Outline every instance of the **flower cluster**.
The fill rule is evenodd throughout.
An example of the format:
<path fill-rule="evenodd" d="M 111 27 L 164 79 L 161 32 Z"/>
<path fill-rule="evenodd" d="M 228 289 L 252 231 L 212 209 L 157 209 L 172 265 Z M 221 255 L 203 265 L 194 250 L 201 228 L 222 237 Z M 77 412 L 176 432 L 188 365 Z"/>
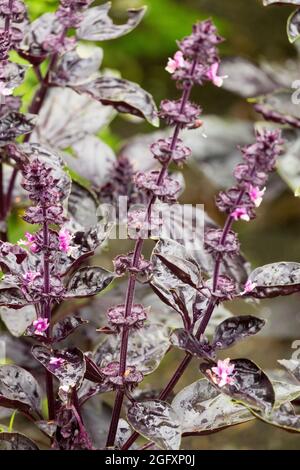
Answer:
<path fill-rule="evenodd" d="M 218 366 L 212 367 L 210 371 L 208 371 L 211 378 L 213 382 L 222 388 L 226 385 L 230 385 L 234 384 L 234 377 L 233 373 L 235 368 L 234 364 L 230 364 L 230 359 L 228 358 L 224 360 L 218 360 L 217 365 Z"/>
<path fill-rule="evenodd" d="M 147 318 L 147 313 L 145 309 L 141 304 L 134 304 L 129 315 L 125 317 L 125 305 L 121 304 L 123 305 L 118 305 L 108 310 L 106 314 L 108 321 L 112 328 L 116 330 L 116 331 L 120 331 L 121 327 L 127 326 L 128 327 L 134 327 L 135 329 L 142 328 L 144 323 Z"/>
<path fill-rule="evenodd" d="M 114 388 L 118 388 L 126 385 L 127 388 L 131 389 L 143 380 L 143 374 L 137 370 L 136 366 L 128 366 L 122 377 L 119 373 L 119 362 L 114 361 L 108 364 L 100 369 L 101 374 L 105 377 L 106 381 L 110 383 Z"/>
<path fill-rule="evenodd" d="M 218 208 L 222 211 L 230 215 L 234 221 L 240 220 L 249 221 L 255 217 L 255 209 L 261 204 L 263 196 L 265 192 L 265 184 L 268 178 L 268 174 L 275 168 L 276 161 L 281 152 L 281 147 L 283 143 L 280 130 L 266 130 L 261 132 L 256 132 L 256 142 L 241 149 L 243 154 L 244 162 L 236 167 L 234 174 L 237 182 L 235 186 L 226 191 L 222 191 L 218 196 L 216 200 Z"/>
<path fill-rule="evenodd" d="M 56 15 L 62 25 L 66 28 L 74 28 L 78 26 L 82 20 L 82 14 L 81 14 L 83 10 L 89 7 L 89 5 L 95 0 L 60 0 L 60 4 L 58 9 Z"/>
<path fill-rule="evenodd" d="M 198 23 L 194 26 L 192 34 L 183 39 L 179 44 L 180 50 L 175 53 L 174 57 L 169 59 L 166 69 L 172 76 L 173 79 L 177 81 L 178 86 L 185 86 L 190 82 L 201 84 L 205 81 L 209 81 L 218 87 L 222 86 L 225 77 L 218 76 L 218 72 L 220 60 L 218 54 L 217 46 L 224 40 L 219 35 L 212 21 L 208 20 L 203 22 Z"/>

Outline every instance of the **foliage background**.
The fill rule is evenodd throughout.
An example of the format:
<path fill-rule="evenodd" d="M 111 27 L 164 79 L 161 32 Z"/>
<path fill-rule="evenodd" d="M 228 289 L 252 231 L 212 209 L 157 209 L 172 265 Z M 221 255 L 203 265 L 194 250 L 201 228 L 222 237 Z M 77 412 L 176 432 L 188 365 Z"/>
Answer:
<path fill-rule="evenodd" d="M 148 12 L 142 24 L 132 33 L 115 41 L 101 44 L 104 50 L 104 67 L 120 70 L 123 77 L 138 83 L 152 94 L 157 103 L 166 96 L 175 97 L 177 92 L 164 69 L 167 57 L 173 54 L 176 47 L 176 40 L 189 33 L 192 25 L 196 20 L 212 17 L 227 41 L 220 47 L 222 55 L 238 55 L 257 61 L 263 58 L 273 61 L 280 61 L 295 55 L 295 50 L 288 42 L 286 35 L 286 21 L 291 8 L 262 8 L 262 0 L 112 0 L 114 19 L 121 22 L 126 14 L 126 9 L 143 5 L 148 5 Z M 259 210 L 259 217 L 253 224 L 240 224 L 239 231 L 244 251 L 254 266 L 274 261 L 287 260 L 300 261 L 299 239 L 300 229 L 300 202 L 288 188 L 283 188 L 274 199 Z M 241 306 L 237 305 L 235 311 L 241 313 L 254 313 L 264 308 L 270 324 L 264 333 L 232 350 L 231 355 L 235 357 L 244 355 L 258 361 L 264 368 L 275 368 L 277 359 L 292 356 L 291 343 L 300 338 L 300 320 L 299 295 L 263 302 L 257 307 L 249 306 L 241 312 Z M 199 449 L 250 449 L 300 449 L 299 437 L 255 421 L 206 437 L 192 439 L 186 446 Z M 196 92 L 195 98 L 202 104 L 205 114 L 254 120 L 258 118 L 248 102 L 225 90 L 207 86 Z M 185 172 L 187 187 L 182 200 L 189 203 L 204 203 L 209 214 L 221 222 L 223 217 L 214 209 L 213 196 L 217 189 L 200 173 L 187 168 Z M 101 136 L 117 150 L 122 142 L 138 132 L 151 132 L 150 125 L 133 123 L 119 116 L 113 123 L 110 129 L 106 129 Z M 58 2 L 54 0 L 25 0 L 32 19 L 55 8 Z M 26 83 L 16 92 L 24 94 L 25 104 L 29 103 L 36 83 L 33 73 L 28 72 Z M 157 377 L 157 384 L 167 381 L 169 371 L 177 358 L 169 354 Z M 17 216 L 13 215 L 10 221 L 10 239 L 18 239 L 23 229 L 19 224 Z M 178 388 L 197 379 L 198 375 L 196 362 Z M 105 3 L 96 0 L 95 4 Z"/>

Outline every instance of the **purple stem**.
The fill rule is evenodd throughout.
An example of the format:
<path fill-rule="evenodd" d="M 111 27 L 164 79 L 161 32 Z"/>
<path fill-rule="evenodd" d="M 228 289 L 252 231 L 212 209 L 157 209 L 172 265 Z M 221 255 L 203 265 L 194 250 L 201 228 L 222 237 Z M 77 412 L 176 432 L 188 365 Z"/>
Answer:
<path fill-rule="evenodd" d="M 113 447 L 115 442 L 116 434 L 125 392 L 121 389 L 117 393 L 113 410 L 107 441 L 107 447 Z M 170 147 L 170 156 L 163 165 L 159 174 L 157 181 L 158 186 L 162 184 L 169 165 L 172 159 L 172 153 L 176 146 L 180 132 L 182 128 L 181 124 L 177 124 L 174 130 Z M 119 375 L 123 376 L 126 368 L 129 332 L 128 328 L 124 327 L 122 332 L 120 354 L 120 362 Z M 133 305 L 136 282 L 136 278 L 134 274 L 131 274 L 129 280 L 126 296 L 125 311 L 125 318 L 130 315 Z M 136 242 L 133 256 L 132 267 L 138 268 L 144 241 L 140 239 Z M 181 100 L 180 114 L 182 113 L 189 99 L 193 84 L 192 81 L 185 87 Z M 150 219 L 152 206 L 155 203 L 156 197 L 152 196 L 149 201 L 147 209 L 147 218 Z M 195 60 L 192 65 L 191 70 L 191 75 L 193 75 L 198 61 Z"/>
<path fill-rule="evenodd" d="M 213 275 L 213 288 L 211 298 L 203 318 L 195 335 L 198 340 L 205 332 L 211 317 L 219 299 L 213 295 L 217 288 L 222 259 L 222 255 L 220 253 L 216 260 Z M 192 354 L 187 353 L 167 385 L 160 394 L 159 399 L 166 400 L 182 376 L 192 359 Z M 220 242 L 222 246 L 224 246 L 229 232 L 232 226 L 234 219 L 230 214 L 226 220 Z M 122 448 L 122 450 L 128 450 L 139 436 L 140 433 L 134 432 L 125 443 Z M 237 207 L 240 203 L 246 190 L 242 189 L 237 198 L 235 205 Z M 255 166 L 252 171 L 253 174 Z"/>
<path fill-rule="evenodd" d="M 44 291 L 45 297 L 43 307 L 43 313 L 44 317 L 48 319 L 49 325 L 47 332 L 47 336 L 50 342 L 52 338 L 51 323 L 51 308 L 49 295 L 50 293 L 50 275 L 49 252 L 48 254 L 49 246 L 49 233 L 48 224 L 46 220 L 46 210 L 47 209 L 43 208 L 43 215 L 45 221 L 43 225 L 43 265 L 44 287 Z M 46 376 L 46 388 L 48 404 L 48 414 L 49 420 L 55 420 L 55 400 L 53 386 L 53 376 L 46 368 L 45 372 Z"/>

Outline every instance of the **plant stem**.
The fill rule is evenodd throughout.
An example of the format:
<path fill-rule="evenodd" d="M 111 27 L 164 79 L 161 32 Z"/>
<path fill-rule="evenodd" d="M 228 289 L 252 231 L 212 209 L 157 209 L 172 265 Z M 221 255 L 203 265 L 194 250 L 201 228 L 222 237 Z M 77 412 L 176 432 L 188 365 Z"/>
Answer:
<path fill-rule="evenodd" d="M 213 295 L 217 288 L 222 260 L 222 256 L 220 253 L 216 260 L 213 275 L 213 285 L 212 294 L 204 316 L 195 335 L 198 340 L 205 332 L 215 308 L 218 302 L 218 298 Z M 190 363 L 193 357 L 188 352 L 167 385 L 160 394 L 159 399 L 166 400 L 180 379 Z M 223 230 L 220 242 L 222 246 L 224 246 L 228 235 L 234 220 L 230 214 L 226 220 Z M 138 437 L 140 433 L 134 432 L 125 443 L 122 448 L 122 450 L 128 450 Z M 245 192 L 242 188 L 237 198 L 235 205 L 237 207 L 240 203 Z M 253 174 L 254 169 L 252 171 Z"/>
<path fill-rule="evenodd" d="M 117 394 L 112 414 L 112 418 L 107 439 L 107 447 L 113 447 L 114 445 L 116 434 L 124 396 L 124 392 L 121 388 Z M 169 165 L 172 160 L 172 153 L 175 149 L 182 126 L 179 122 L 175 127 L 170 146 L 170 155 L 162 167 L 157 180 L 158 185 L 162 184 Z M 120 362 L 119 375 L 123 376 L 126 370 L 129 330 L 125 327 L 122 332 L 120 354 Z M 125 313 L 125 319 L 131 312 L 133 304 L 136 281 L 135 274 L 130 274 L 126 296 Z M 144 242 L 142 238 L 136 241 L 133 258 L 132 267 L 138 268 Z M 193 84 L 192 80 L 184 89 L 181 100 L 180 113 L 183 112 L 189 99 Z M 147 219 L 150 220 L 152 207 L 156 200 L 156 198 L 153 194 L 148 203 L 147 212 Z M 191 75 L 193 75 L 196 69 L 197 61 L 195 60 L 191 67 Z"/>
<path fill-rule="evenodd" d="M 44 293 L 45 297 L 43 307 L 43 311 L 44 317 L 48 319 L 49 325 L 47 332 L 47 336 L 50 342 L 52 337 L 51 324 L 51 308 L 49 296 L 50 292 L 50 275 L 49 252 L 49 233 L 48 224 L 46 220 L 46 208 L 43 208 L 43 215 L 45 221 L 43 225 L 43 265 L 44 287 Z M 53 377 L 51 373 L 46 369 L 45 373 L 46 375 L 46 388 L 48 404 L 48 414 L 49 420 L 55 420 L 55 400 L 53 386 Z"/>

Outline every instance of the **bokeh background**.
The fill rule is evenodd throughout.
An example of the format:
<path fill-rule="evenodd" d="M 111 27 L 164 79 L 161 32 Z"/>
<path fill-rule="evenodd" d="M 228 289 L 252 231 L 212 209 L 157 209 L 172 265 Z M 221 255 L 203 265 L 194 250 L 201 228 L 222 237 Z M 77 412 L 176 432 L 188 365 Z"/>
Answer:
<path fill-rule="evenodd" d="M 191 25 L 197 20 L 212 17 L 226 41 L 221 47 L 222 56 L 241 56 L 256 62 L 263 60 L 281 62 L 296 56 L 296 50 L 288 41 L 286 34 L 286 20 L 292 9 L 285 7 L 274 7 L 264 8 L 261 0 L 112 0 L 112 12 L 115 20 L 122 22 L 126 14 L 126 8 L 148 5 L 148 13 L 140 26 L 133 33 L 114 41 L 101 44 L 104 50 L 104 67 L 119 70 L 124 78 L 137 82 L 152 94 L 158 104 L 162 98 L 177 96 L 177 90 L 164 69 L 167 57 L 173 54 L 176 49 L 176 39 L 190 33 Z M 287 186 L 278 180 L 275 184 L 272 194 L 258 212 L 258 218 L 252 224 L 240 224 L 238 228 L 244 252 L 254 267 L 274 261 L 289 260 L 300 261 L 299 239 L 300 233 L 300 201 Z M 290 358 L 293 352 L 292 343 L 300 337 L 300 300 L 298 294 L 285 298 L 262 302 L 258 305 L 235 305 L 233 309 L 236 313 L 250 313 L 258 314 L 268 319 L 268 326 L 262 334 L 230 351 L 232 357 L 249 357 L 266 369 L 277 368 L 277 359 Z M 290 434 L 256 421 L 204 437 L 190 439 L 184 443 L 186 448 L 205 449 L 300 449 L 299 434 Z M 209 85 L 196 91 L 194 97 L 202 106 L 205 114 L 256 122 L 259 118 L 253 110 L 251 103 L 224 89 L 217 89 Z M 219 188 L 198 167 L 185 169 L 186 189 L 182 197 L 182 203 L 203 203 L 210 216 L 222 223 L 222 217 L 214 207 L 214 195 Z M 117 150 L 132 136 L 138 133 L 154 132 L 149 125 L 142 123 L 135 123 L 123 117 L 118 117 L 109 128 L 102 132 L 101 137 Z M 31 17 L 35 18 L 44 12 L 53 10 L 58 3 L 53 0 L 24 0 L 29 8 Z M 179 353 L 169 354 L 155 378 L 157 385 L 167 381 L 173 363 L 180 357 Z M 29 73 L 26 81 L 19 91 L 24 95 L 25 105 L 29 102 L 36 84 L 33 74 Z M 180 383 L 178 389 L 198 378 L 197 364 L 195 363 Z M 21 230 L 14 215 L 10 222 L 10 237 L 18 239 Z M 238 145 L 240 137 L 237 132 L 236 141 Z M 105 3 L 96 0 L 95 4 Z"/>

